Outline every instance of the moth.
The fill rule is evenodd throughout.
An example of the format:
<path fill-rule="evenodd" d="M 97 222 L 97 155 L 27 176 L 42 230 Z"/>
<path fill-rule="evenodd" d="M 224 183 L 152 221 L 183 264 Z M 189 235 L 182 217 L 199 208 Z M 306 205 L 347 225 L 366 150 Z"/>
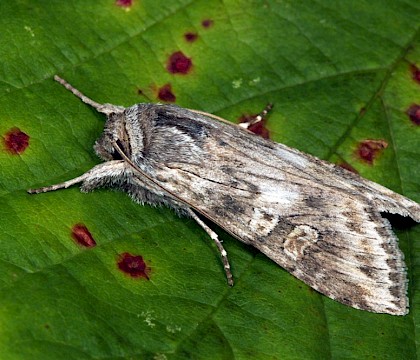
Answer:
<path fill-rule="evenodd" d="M 164 104 L 137 104 L 127 108 L 110 104 L 100 104 L 87 97 L 60 77 L 54 79 L 83 101 L 107 117 L 103 133 L 94 146 L 95 153 L 104 161 L 79 177 L 54 185 L 27 191 L 32 194 L 65 188 L 81 182 L 81 190 L 86 192 L 101 187 L 111 187 L 126 191 L 137 203 L 168 206 L 180 214 L 193 218 L 212 238 L 219 249 L 229 285 L 234 284 L 227 253 L 217 235 L 202 219 L 206 219 L 222 228 L 236 238 L 255 247 L 283 268 L 319 292 L 346 305 L 373 312 L 400 315 L 408 314 L 407 279 L 403 255 L 388 220 L 381 216 L 382 212 L 402 215 L 420 222 L 420 205 L 405 197 L 337 166 L 289 147 L 261 138 L 240 127 L 208 113 Z M 255 121 L 262 120 L 268 109 L 257 116 Z"/>

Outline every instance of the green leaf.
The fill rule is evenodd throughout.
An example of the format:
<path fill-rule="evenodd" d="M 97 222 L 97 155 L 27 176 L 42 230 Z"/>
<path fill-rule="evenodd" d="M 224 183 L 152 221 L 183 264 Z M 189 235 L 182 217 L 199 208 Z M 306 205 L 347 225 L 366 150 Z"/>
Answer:
<path fill-rule="evenodd" d="M 21 0 L 2 2 L 0 16 L 2 35 L 0 39 L 0 134 L 4 139 L 0 155 L 0 337 L 1 359 L 248 359 L 412 359 L 418 357 L 420 314 L 420 226 L 394 226 L 408 265 L 411 312 L 401 318 L 350 309 L 317 293 L 259 253 L 217 229 L 230 256 L 236 285 L 228 289 L 217 249 L 205 233 L 191 220 L 177 217 L 170 209 L 136 205 L 125 194 L 104 189 L 83 195 L 76 187 L 39 195 L 28 195 L 25 189 L 52 184 L 78 176 L 100 162 L 91 147 L 102 132 L 104 117 L 88 107 L 51 79 L 57 73 L 98 102 L 128 106 L 140 102 L 158 102 L 158 89 L 169 83 L 179 105 L 213 113 L 234 121 L 244 114 L 258 113 L 269 101 L 275 105 L 267 123 L 272 139 L 334 162 L 349 164 L 362 175 L 420 202 L 419 126 L 406 114 L 411 105 L 420 104 L 420 83 L 413 78 L 414 66 L 420 67 L 419 2 L 413 0 L 295 1 L 176 1 L 134 0 L 131 7 L 118 6 L 114 1 L 67 1 Z M 116 266 L 123 252 L 142 256 L 149 268 L 149 279 L 128 277 Z M 366 139 L 386 141 L 387 145 L 370 164 L 358 157 L 358 145 Z M 169 56 L 181 50 L 194 64 L 188 74 L 172 74 L 166 69 Z M 12 154 L 4 145 L 14 127 L 29 136 L 29 146 L 19 154 Z M 75 224 L 85 225 L 97 243 L 93 248 L 79 246 L 71 236 Z M 186 41 L 185 33 L 197 34 L 195 41 Z"/>

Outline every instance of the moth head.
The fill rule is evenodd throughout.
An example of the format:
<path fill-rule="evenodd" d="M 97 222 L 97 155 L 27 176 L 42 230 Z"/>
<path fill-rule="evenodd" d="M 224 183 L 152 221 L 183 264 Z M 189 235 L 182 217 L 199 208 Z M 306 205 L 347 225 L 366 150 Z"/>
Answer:
<path fill-rule="evenodd" d="M 97 111 L 107 116 L 104 132 L 94 145 L 94 149 L 98 156 L 105 161 L 114 160 L 121 160 L 122 158 L 121 153 L 131 158 L 131 150 L 129 138 L 126 127 L 126 120 L 131 120 L 127 118 L 127 113 L 131 110 L 135 108 L 135 106 L 127 109 L 122 106 L 119 106 L 107 103 L 102 104 L 90 99 L 66 81 L 57 75 L 55 75 L 54 79 L 72 93 L 79 98 L 85 103 L 93 107 Z"/>
<path fill-rule="evenodd" d="M 153 122 L 159 117 L 158 109 L 160 109 L 161 105 L 143 103 L 145 104 L 137 104 L 119 111 L 107 114 L 107 119 L 103 134 L 97 141 L 94 147 L 95 151 L 100 158 L 106 161 L 113 160 L 121 160 L 122 158 L 116 148 L 118 147 L 128 158 L 136 162 L 146 157 L 151 148 Z"/>
<path fill-rule="evenodd" d="M 122 112 L 116 112 L 107 114 L 107 118 L 103 133 L 94 145 L 94 149 L 97 155 L 104 161 L 117 160 L 123 159 L 117 149 L 118 146 L 127 157 L 131 156 L 130 151 L 131 153 L 125 120 L 125 114 L 123 110 Z"/>

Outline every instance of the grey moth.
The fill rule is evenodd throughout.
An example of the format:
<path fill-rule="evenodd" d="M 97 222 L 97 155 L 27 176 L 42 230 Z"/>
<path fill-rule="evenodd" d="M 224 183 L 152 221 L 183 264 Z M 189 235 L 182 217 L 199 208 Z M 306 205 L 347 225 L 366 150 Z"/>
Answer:
<path fill-rule="evenodd" d="M 420 205 L 413 201 L 384 187 L 332 164 L 284 145 L 263 139 L 236 125 L 227 122 L 213 115 L 172 105 L 154 104 L 137 104 L 127 108 L 108 104 L 100 104 L 90 99 L 56 75 L 56 80 L 87 104 L 106 115 L 107 119 L 103 133 L 94 146 L 95 152 L 104 162 L 78 177 L 63 183 L 27 191 L 37 193 L 65 188 L 81 182 L 81 191 L 90 191 L 99 187 L 111 187 L 125 191 L 140 204 L 167 205 L 182 215 L 192 217 L 210 235 L 219 249 L 229 285 L 234 283 L 227 254 L 216 234 L 202 219 L 216 224 L 241 241 L 254 247 L 299 279 L 326 296 L 347 305 L 372 312 L 403 315 L 408 313 L 407 278 L 403 255 L 388 220 L 381 216 L 382 212 L 402 215 L 420 222 Z M 265 111 L 255 119 L 260 121 Z"/>

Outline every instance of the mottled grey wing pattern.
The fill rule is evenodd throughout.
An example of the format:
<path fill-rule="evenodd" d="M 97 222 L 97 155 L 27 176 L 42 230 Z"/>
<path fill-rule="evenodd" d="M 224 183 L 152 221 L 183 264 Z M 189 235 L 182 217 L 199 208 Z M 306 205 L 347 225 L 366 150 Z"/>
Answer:
<path fill-rule="evenodd" d="M 213 239 L 220 250 L 228 281 L 232 281 L 230 267 L 225 250 L 215 234 L 197 217 L 193 210 L 208 218 L 245 243 L 253 245 L 294 275 L 322 293 L 345 304 L 370 311 L 401 315 L 408 313 L 407 285 L 405 265 L 395 237 L 387 220 L 381 218 L 380 211 L 409 216 L 420 223 L 420 205 L 375 183 L 371 182 L 340 168 L 294 149 L 262 139 L 217 117 L 222 122 L 216 122 L 213 115 L 169 105 L 139 104 L 126 108 L 109 104 L 100 104 L 87 97 L 60 77 L 54 76 L 56 80 L 84 102 L 108 116 L 104 131 L 93 147 L 98 156 L 105 161 L 79 176 L 61 183 L 29 190 L 31 194 L 57 190 L 82 182 L 82 191 L 89 191 L 102 186 L 108 186 L 127 191 L 136 201 L 153 205 L 165 204 L 183 214 L 192 216 Z"/>
<path fill-rule="evenodd" d="M 175 193 L 197 211 L 245 243 L 251 244 L 298 278 L 320 292 L 347 305 L 366 310 L 402 315 L 407 313 L 408 309 L 406 270 L 403 257 L 388 221 L 380 216 L 380 212 L 389 212 L 411 217 L 420 222 L 420 206 L 414 202 L 381 186 L 333 165 L 280 144 L 264 140 L 233 125 L 223 124 L 213 128 L 208 124 L 215 120 L 205 119 L 199 114 L 181 116 L 177 107 L 178 123 L 170 125 L 182 132 L 182 126 L 194 126 L 201 131 L 206 140 L 198 150 L 207 156 L 192 157 L 191 161 L 171 159 L 156 167 L 155 178 L 168 190 Z M 173 120 L 173 114 L 167 114 Z"/>

